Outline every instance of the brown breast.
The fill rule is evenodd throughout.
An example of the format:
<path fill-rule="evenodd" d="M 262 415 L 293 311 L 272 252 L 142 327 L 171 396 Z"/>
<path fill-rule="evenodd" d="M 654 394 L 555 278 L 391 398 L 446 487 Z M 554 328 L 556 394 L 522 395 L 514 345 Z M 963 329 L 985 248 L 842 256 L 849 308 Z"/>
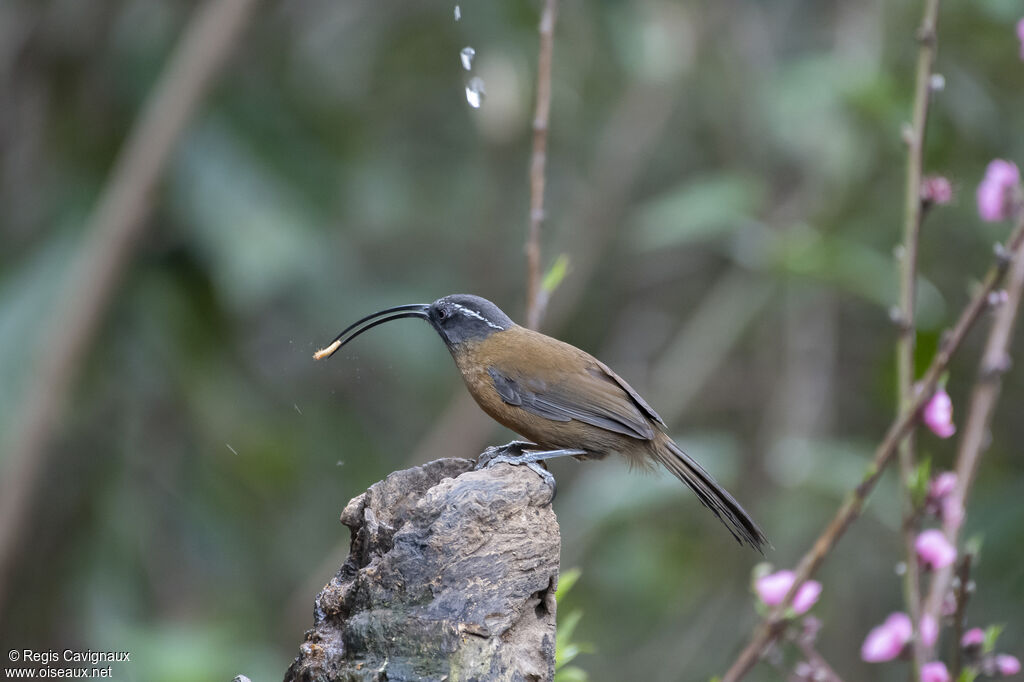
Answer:
<path fill-rule="evenodd" d="M 650 439 L 660 432 L 660 419 L 627 384 L 596 359 L 578 348 L 539 333 L 516 326 L 478 341 L 466 342 L 451 351 L 470 393 L 485 412 L 497 421 L 527 439 L 549 449 L 566 448 L 584 449 L 598 457 L 617 451 L 636 461 L 643 459 Z M 547 418 L 506 402 L 496 390 L 491 367 L 541 395 L 546 391 L 563 402 L 598 415 L 613 414 L 632 427 L 618 429 L 631 434 L 617 432 L 575 419 L 563 421 Z"/>

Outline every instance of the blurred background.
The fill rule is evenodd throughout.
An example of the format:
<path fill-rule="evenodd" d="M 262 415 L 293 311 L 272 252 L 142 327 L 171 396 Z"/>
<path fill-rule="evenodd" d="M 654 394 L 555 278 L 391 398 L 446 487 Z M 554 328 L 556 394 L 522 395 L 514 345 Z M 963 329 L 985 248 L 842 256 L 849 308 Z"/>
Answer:
<path fill-rule="evenodd" d="M 88 350 L 50 443 L 0 617 L 0 640 L 5 648 L 130 650 L 133 663 L 115 668 L 127 680 L 279 680 L 312 620 L 312 599 L 347 555 L 348 532 L 337 519 L 346 502 L 391 471 L 442 456 L 475 456 L 485 445 L 512 439 L 470 404 L 444 347 L 428 327 L 408 320 L 372 331 L 325 364 L 310 356 L 352 320 L 384 307 L 464 292 L 484 295 L 521 320 L 524 300 L 527 173 L 537 49 L 538 2 L 463 3 L 456 23 L 453 2 L 292 1 L 259 3 L 229 63 L 174 151 L 136 251 Z M 563 2 L 555 33 L 544 267 L 565 253 L 570 268 L 552 300 L 543 329 L 604 359 L 649 399 L 680 444 L 741 499 L 775 543 L 767 560 L 782 569 L 798 560 L 860 475 L 895 411 L 894 330 L 887 311 L 894 303 L 905 159 L 899 131 L 909 114 L 920 4 L 823 0 Z M 0 20 L 0 435 L 10 437 L 87 223 L 128 131 L 198 3 L 167 0 L 3 0 Z M 583 571 L 561 608 L 584 611 L 575 638 L 594 647 L 575 661 L 594 680 L 700 680 L 725 670 L 756 622 L 748 582 L 758 556 L 738 546 L 684 488 L 666 475 L 631 474 L 622 464 L 555 461 L 564 566 Z M 919 364 L 922 369 L 1010 227 L 978 221 L 973 191 L 991 157 L 1024 161 L 1024 72 L 1014 28 L 1022 9 L 1016 0 L 981 0 L 942 7 L 937 70 L 946 78 L 929 125 L 926 168 L 951 178 L 957 197 L 928 216 L 922 237 Z M 969 616 L 972 625 L 1007 624 L 999 650 L 1024 653 L 1023 425 L 1024 371 L 1010 372 L 967 515 L 967 533 L 984 539 Z M 903 664 L 865 665 L 857 653 L 866 631 L 900 606 L 898 508 L 892 471 L 822 570 L 820 650 L 846 679 L 905 680 Z M 961 418 L 984 336 L 984 320 L 953 364 L 948 387 Z M 923 433 L 919 448 L 939 469 L 951 466 L 956 444 Z M 464 89 L 471 76 L 483 78 L 487 94 L 479 110 L 467 105 Z M 762 664 L 749 679 L 777 680 L 780 674 Z M 466 45 L 477 51 L 470 73 L 459 62 Z"/>

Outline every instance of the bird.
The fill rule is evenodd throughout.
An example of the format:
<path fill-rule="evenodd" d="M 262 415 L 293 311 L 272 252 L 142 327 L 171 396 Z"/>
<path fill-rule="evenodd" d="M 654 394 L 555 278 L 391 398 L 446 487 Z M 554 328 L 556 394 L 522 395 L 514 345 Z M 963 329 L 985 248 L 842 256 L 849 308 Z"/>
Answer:
<path fill-rule="evenodd" d="M 744 543 L 763 554 L 768 541 L 763 531 L 730 493 L 668 436 L 666 423 L 628 383 L 598 359 L 579 348 L 513 322 L 497 305 L 479 296 L 454 293 L 427 304 L 407 304 L 384 309 L 360 319 L 338 334 L 329 345 L 313 354 L 317 361 L 328 357 L 366 331 L 387 322 L 407 318 L 425 319 L 445 342 L 470 394 L 486 414 L 527 440 L 485 450 L 476 468 L 502 463 L 528 465 L 553 486 L 554 478 L 538 463 L 557 457 L 572 456 L 579 460 L 600 460 L 611 454 L 621 454 L 633 467 L 652 468 L 657 462 L 682 481 L 725 526 L 740 544 Z"/>

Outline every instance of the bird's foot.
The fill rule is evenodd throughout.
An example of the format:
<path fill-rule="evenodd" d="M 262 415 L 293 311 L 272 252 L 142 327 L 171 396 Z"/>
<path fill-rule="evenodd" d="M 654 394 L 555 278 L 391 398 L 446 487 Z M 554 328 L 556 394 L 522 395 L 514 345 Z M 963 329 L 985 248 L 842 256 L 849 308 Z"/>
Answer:
<path fill-rule="evenodd" d="M 513 465 L 526 465 L 546 482 L 552 490 L 552 495 L 549 503 L 553 501 L 557 491 L 556 482 L 553 476 L 542 464 L 545 460 L 566 456 L 578 456 L 587 454 L 585 450 L 568 449 L 531 451 L 524 449 L 529 446 L 537 447 L 532 443 L 526 443 L 519 441 L 515 441 L 504 446 L 498 447 L 490 447 L 481 454 L 475 469 L 488 468 L 499 463 L 505 463 Z M 510 452 L 518 452 L 518 455 L 507 454 Z"/>
<path fill-rule="evenodd" d="M 478 470 L 490 466 L 491 460 L 499 456 L 521 457 L 527 448 L 538 448 L 536 444 L 525 441 L 513 441 L 501 446 L 488 446 L 479 456 L 474 470 Z"/>

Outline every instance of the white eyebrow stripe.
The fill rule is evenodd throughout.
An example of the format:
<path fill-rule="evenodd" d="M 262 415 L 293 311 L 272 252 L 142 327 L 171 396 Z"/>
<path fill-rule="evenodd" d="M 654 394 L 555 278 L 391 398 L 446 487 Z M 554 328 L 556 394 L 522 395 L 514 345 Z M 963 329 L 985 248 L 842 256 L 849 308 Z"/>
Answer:
<path fill-rule="evenodd" d="M 452 304 L 452 306 L 458 309 L 468 316 L 482 321 L 493 329 L 502 330 L 503 328 L 491 322 L 477 312 L 458 304 Z"/>

